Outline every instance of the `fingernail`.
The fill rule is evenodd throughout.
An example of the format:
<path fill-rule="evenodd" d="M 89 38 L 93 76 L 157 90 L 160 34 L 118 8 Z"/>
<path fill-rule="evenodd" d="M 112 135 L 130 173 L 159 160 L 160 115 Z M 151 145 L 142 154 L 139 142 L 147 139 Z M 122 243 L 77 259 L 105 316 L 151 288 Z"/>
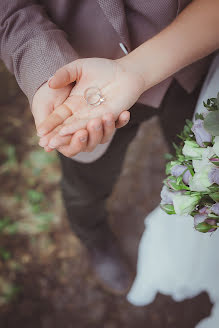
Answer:
<path fill-rule="evenodd" d="M 82 142 L 86 142 L 87 141 L 87 137 L 85 136 L 81 137 L 80 138 L 81 143 Z"/>
<path fill-rule="evenodd" d="M 94 127 L 96 131 L 99 131 L 101 129 L 101 125 L 98 125 Z"/>
<path fill-rule="evenodd" d="M 107 126 L 111 126 L 113 122 L 111 120 L 107 120 L 106 123 Z"/>
<path fill-rule="evenodd" d="M 55 149 L 57 147 L 55 146 L 51 143 L 50 142 L 48 146 L 53 149 Z"/>
<path fill-rule="evenodd" d="M 45 140 L 41 140 L 40 139 L 39 144 L 41 147 L 45 147 L 47 145 L 47 141 Z"/>

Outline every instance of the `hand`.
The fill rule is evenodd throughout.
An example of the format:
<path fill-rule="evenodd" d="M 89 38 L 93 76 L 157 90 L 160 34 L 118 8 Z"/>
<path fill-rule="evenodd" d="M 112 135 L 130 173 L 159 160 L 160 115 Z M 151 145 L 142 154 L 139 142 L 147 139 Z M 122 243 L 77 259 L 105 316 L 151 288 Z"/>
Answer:
<path fill-rule="evenodd" d="M 71 84 L 63 88 L 57 89 L 57 90 L 49 88 L 49 87 L 46 81 L 39 89 L 38 89 L 33 98 L 32 107 L 33 108 L 31 108 L 37 130 L 40 125 L 54 110 L 56 108 L 60 105 L 66 100 L 70 93 L 72 89 L 72 88 Z M 45 150 L 47 151 L 51 151 L 53 149 L 49 148 L 51 147 L 45 146 Z"/>
<path fill-rule="evenodd" d="M 120 116 L 118 120 L 115 125 L 114 119 L 111 116 L 105 117 L 105 120 L 102 125 L 100 130 L 96 131 L 93 127 L 100 123 L 98 121 L 92 120 L 89 125 L 87 130 L 80 130 L 72 137 L 65 138 L 61 137 L 63 144 L 63 139 L 65 139 L 66 145 L 57 149 L 65 155 L 70 157 L 75 155 L 81 151 L 91 151 L 95 148 L 98 143 L 103 143 L 107 142 L 114 132 L 115 128 L 119 128 L 123 126 L 128 122 L 130 117 L 130 113 L 125 111 Z M 72 90 L 72 84 L 59 89 L 51 89 L 46 81 L 39 89 L 38 89 L 33 98 L 32 108 L 32 112 L 35 122 L 36 127 L 37 129 L 44 120 L 60 105 L 66 100 Z M 52 151 L 54 147 L 49 147 L 46 138 L 40 140 L 40 145 L 48 152 Z M 107 125 L 106 122 L 112 123 Z M 52 132 L 47 136 L 52 135 Z"/>
<path fill-rule="evenodd" d="M 49 86 L 54 89 L 64 87 L 77 80 L 76 86 L 72 90 L 69 96 L 62 105 L 57 107 L 54 111 L 38 128 L 38 132 L 41 136 L 45 135 L 51 131 L 53 135 L 49 142 L 55 147 L 60 146 L 60 135 L 68 136 L 80 129 L 88 127 L 88 123 L 93 119 L 102 119 L 105 114 L 112 114 L 115 121 L 123 111 L 129 109 L 136 101 L 144 90 L 144 82 L 141 76 L 133 71 L 129 71 L 122 66 L 119 61 L 97 58 L 90 58 L 88 59 L 80 59 L 69 64 L 58 70 L 55 75 L 50 81 Z M 100 89 L 106 101 L 99 106 L 93 107 L 87 104 L 84 98 L 84 91 L 90 86 L 95 86 Z"/>
<path fill-rule="evenodd" d="M 130 119 L 130 115 L 129 111 L 123 111 L 120 115 L 118 120 L 115 122 L 113 115 L 111 114 L 104 115 L 102 120 L 98 118 L 90 121 L 87 125 L 87 129 L 82 129 L 78 131 L 72 135 L 64 136 L 60 136 L 56 133 L 62 128 L 59 126 L 51 132 L 45 136 L 41 138 L 39 144 L 43 146 L 48 144 L 50 145 L 45 147 L 51 149 L 55 148 L 64 155 L 68 157 L 72 157 L 83 151 L 84 152 L 90 152 L 94 150 L 98 144 L 102 144 L 107 142 L 111 137 L 114 133 L 116 128 L 120 128 L 126 125 Z M 56 134 L 55 144 L 51 143 L 50 141 Z"/>

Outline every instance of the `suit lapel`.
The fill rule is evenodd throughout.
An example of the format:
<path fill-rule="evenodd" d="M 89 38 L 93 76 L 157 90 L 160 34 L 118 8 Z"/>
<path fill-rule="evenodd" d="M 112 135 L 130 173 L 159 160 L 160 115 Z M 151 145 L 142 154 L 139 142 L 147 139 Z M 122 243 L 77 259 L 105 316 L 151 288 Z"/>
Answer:
<path fill-rule="evenodd" d="M 112 25 L 116 32 L 119 34 L 121 42 L 126 46 L 129 51 L 130 51 L 130 43 L 127 24 L 126 22 L 126 18 L 124 4 L 123 0 L 97 0 L 98 3 L 107 18 Z"/>

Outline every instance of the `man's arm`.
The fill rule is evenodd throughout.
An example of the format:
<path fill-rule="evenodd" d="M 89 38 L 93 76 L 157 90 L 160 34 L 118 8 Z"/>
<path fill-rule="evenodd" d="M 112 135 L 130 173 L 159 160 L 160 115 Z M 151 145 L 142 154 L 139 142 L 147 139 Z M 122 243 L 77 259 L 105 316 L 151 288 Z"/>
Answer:
<path fill-rule="evenodd" d="M 58 132 L 61 136 L 73 133 L 79 129 L 84 128 L 91 118 L 100 117 L 108 112 L 113 110 L 115 116 L 119 115 L 122 109 L 129 109 L 137 100 L 142 93 L 186 66 L 213 52 L 219 48 L 219 0 L 194 0 L 171 24 L 157 35 L 144 43 L 126 56 L 120 59 L 112 61 L 101 59 L 87 59 L 76 61 L 67 65 L 58 71 L 50 81 L 50 87 L 55 89 L 65 86 L 77 79 L 77 95 L 81 100 L 82 107 L 84 111 L 77 111 L 81 106 L 74 106 L 73 102 L 67 99 L 65 103 L 69 108 L 68 117 L 61 117 L 63 109 L 61 106 L 39 126 L 38 131 L 42 136 L 46 134 L 57 126 L 63 123 L 63 128 Z M 84 103 L 83 96 L 84 90 L 92 84 L 86 82 L 90 82 L 91 78 L 98 81 L 99 87 L 103 89 L 104 98 L 106 98 L 106 102 L 98 106 L 100 110 L 90 111 L 89 107 Z M 54 138 L 49 141 L 55 142 Z M 110 74 L 114 71 L 117 74 Z M 107 89 L 105 87 L 107 80 Z M 86 75 L 86 79 L 82 78 Z"/>
<path fill-rule="evenodd" d="M 36 1 L 26 0 L 0 0 L 0 57 L 5 63 L 8 69 L 14 74 L 21 89 L 28 97 L 30 104 L 32 104 L 33 96 L 38 88 L 53 75 L 56 70 L 66 64 L 78 58 L 77 54 L 67 40 L 66 34 L 50 21 L 44 9 Z"/>
<path fill-rule="evenodd" d="M 45 120 L 54 109 L 62 104 L 70 94 L 72 87 L 70 86 L 57 90 L 51 90 L 46 82 L 54 73 L 59 68 L 66 64 L 75 60 L 78 56 L 72 47 L 68 42 L 65 33 L 49 20 L 43 7 L 33 0 L 0 0 L 0 57 L 5 63 L 8 68 L 15 76 L 19 85 L 28 98 L 30 103 L 36 126 L 37 128 L 41 122 Z M 111 114 L 110 118 L 111 126 L 106 126 L 106 121 L 100 122 L 94 119 L 86 132 L 86 129 L 80 131 L 67 141 L 68 150 L 75 154 L 79 152 L 94 148 L 100 142 L 105 142 L 115 132 L 115 124 Z M 129 112 L 124 111 L 119 118 L 116 127 L 118 128 L 123 126 L 129 121 Z M 101 129 L 97 131 L 91 126 L 101 123 Z M 79 138 L 86 136 L 88 141 L 81 142 Z M 45 145 L 45 151 L 51 151 L 51 148 Z"/>
<path fill-rule="evenodd" d="M 157 35 L 144 43 L 129 54 L 118 61 L 128 71 L 132 70 L 137 73 L 141 74 L 145 82 L 145 86 L 144 90 L 146 90 L 162 81 L 166 78 L 172 75 L 184 67 L 206 56 L 219 48 L 219 0 L 194 0 L 190 5 L 186 7 L 178 17 L 166 28 Z"/>

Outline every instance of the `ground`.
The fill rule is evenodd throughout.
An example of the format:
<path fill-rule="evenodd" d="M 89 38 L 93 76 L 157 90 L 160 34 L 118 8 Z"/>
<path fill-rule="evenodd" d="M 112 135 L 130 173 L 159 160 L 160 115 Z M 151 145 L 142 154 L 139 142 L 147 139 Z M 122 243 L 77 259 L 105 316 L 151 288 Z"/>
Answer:
<path fill-rule="evenodd" d="M 1 114 L 0 127 L 0 177 L 1 181 L 0 202 L 0 328 L 73 328 L 131 328 L 135 327 L 166 328 L 192 328 L 203 318 L 209 315 L 212 307 L 207 294 L 203 293 L 195 298 L 176 303 L 170 297 L 159 294 L 151 306 L 135 307 L 128 303 L 124 297 L 115 297 L 103 291 L 98 285 L 88 264 L 86 251 L 71 230 L 62 204 L 59 186 L 60 172 L 59 163 L 55 153 L 48 155 L 38 146 L 33 120 L 26 98 L 19 89 L 14 79 L 1 64 L 0 69 L 0 110 Z M 108 203 L 112 227 L 121 240 L 121 244 L 134 267 L 136 266 L 138 244 L 144 228 L 144 218 L 159 202 L 159 195 L 164 173 L 164 153 L 168 151 L 157 120 L 154 118 L 142 125 L 136 138 L 129 148 L 120 178 Z"/>

